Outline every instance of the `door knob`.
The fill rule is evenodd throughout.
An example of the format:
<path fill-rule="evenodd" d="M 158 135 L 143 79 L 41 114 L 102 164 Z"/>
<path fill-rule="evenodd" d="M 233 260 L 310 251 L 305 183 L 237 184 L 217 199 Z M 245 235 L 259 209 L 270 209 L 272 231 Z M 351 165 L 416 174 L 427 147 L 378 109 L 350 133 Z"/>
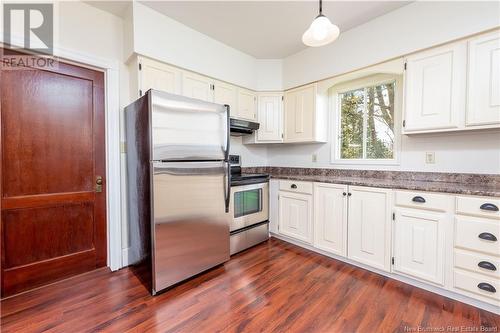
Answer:
<path fill-rule="evenodd" d="M 99 193 L 102 192 L 102 187 L 103 181 L 102 176 L 97 176 L 96 179 L 95 183 L 96 183 L 95 191 Z"/>

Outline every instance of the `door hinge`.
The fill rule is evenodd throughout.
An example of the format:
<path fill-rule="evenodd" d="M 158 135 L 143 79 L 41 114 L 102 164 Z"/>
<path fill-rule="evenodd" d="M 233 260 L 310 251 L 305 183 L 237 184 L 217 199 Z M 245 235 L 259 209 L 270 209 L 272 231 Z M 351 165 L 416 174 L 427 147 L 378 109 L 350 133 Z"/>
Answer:
<path fill-rule="evenodd" d="M 281 136 L 282 140 L 284 138 L 284 134 L 282 132 Z"/>
<path fill-rule="evenodd" d="M 142 65 L 140 62 L 138 65 L 139 70 L 142 70 Z"/>
<path fill-rule="evenodd" d="M 403 124 L 402 124 L 404 128 L 406 126 L 406 122 L 407 121 L 403 120 Z"/>
<path fill-rule="evenodd" d="M 392 220 L 395 220 L 395 214 L 393 211 L 392 216 Z"/>
<path fill-rule="evenodd" d="M 284 101 L 284 96 L 281 96 L 281 100 Z"/>
<path fill-rule="evenodd" d="M 139 90 L 139 96 L 142 96 L 142 90 Z"/>
<path fill-rule="evenodd" d="M 405 61 L 404 66 L 404 70 L 408 69 L 407 68 L 407 64 Z"/>
<path fill-rule="evenodd" d="M 393 266 L 395 262 L 395 258 L 393 257 L 392 256 L 391 261 L 391 262 Z"/>

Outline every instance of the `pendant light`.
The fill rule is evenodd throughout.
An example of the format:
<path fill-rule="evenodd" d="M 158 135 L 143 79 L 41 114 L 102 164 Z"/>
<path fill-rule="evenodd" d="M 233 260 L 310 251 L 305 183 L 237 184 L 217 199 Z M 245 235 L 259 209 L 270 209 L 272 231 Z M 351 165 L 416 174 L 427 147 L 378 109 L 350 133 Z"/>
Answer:
<path fill-rule="evenodd" d="M 322 14 L 322 0 L 319 0 L 319 15 L 317 16 L 303 35 L 302 38 L 303 43 L 308 46 L 315 47 L 323 46 L 332 42 L 338 38 L 340 32 L 338 27 L 332 23 L 327 17 Z"/>

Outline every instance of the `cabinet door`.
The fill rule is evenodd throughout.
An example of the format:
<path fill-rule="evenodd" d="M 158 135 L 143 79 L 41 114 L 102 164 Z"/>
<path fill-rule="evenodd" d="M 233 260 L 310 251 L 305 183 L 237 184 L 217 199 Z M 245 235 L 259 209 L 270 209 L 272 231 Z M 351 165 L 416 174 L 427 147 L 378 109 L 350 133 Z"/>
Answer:
<path fill-rule="evenodd" d="M 444 274 L 445 226 L 446 220 L 444 214 L 398 209 L 395 213 L 395 219 L 393 227 L 394 237 L 394 271 L 420 279 L 442 285 L 444 284 Z"/>
<path fill-rule="evenodd" d="M 312 215 L 312 196 L 307 194 L 302 194 L 280 191 L 279 198 L 279 233 L 284 235 L 307 243 L 311 243 Z"/>
<path fill-rule="evenodd" d="M 390 246 L 391 242 L 390 235 L 391 220 L 390 197 L 390 190 L 376 188 L 362 187 L 349 187 L 350 194 L 348 201 L 349 212 L 348 229 L 348 257 L 361 263 L 386 271 L 390 271 Z"/>
<path fill-rule="evenodd" d="M 188 72 L 184 72 L 182 80 L 182 95 L 193 98 L 211 102 L 213 101 L 213 93 L 212 86 L 213 80 L 207 77 L 202 76 L 194 73 Z"/>
<path fill-rule="evenodd" d="M 468 94 L 466 124 L 468 126 L 500 124 L 500 31 L 494 31 L 496 32 L 478 37 L 469 42 L 469 58 L 468 81 Z"/>
<path fill-rule="evenodd" d="M 323 250 L 342 256 L 346 256 L 347 246 L 347 185 L 339 185 L 315 183 L 314 192 L 314 246 Z"/>
<path fill-rule="evenodd" d="M 259 130 L 257 132 L 257 141 L 275 141 L 279 142 L 282 141 L 282 95 L 260 95 L 258 98 L 258 120 L 260 124 Z"/>
<path fill-rule="evenodd" d="M 180 90 L 181 70 L 147 58 L 139 58 L 140 68 L 141 68 L 139 72 L 140 78 L 140 89 L 143 95 L 148 89 L 154 89 L 175 94 L 179 94 Z"/>
<path fill-rule="evenodd" d="M 237 111 L 235 115 L 238 119 L 239 118 L 252 121 L 256 121 L 256 97 L 255 93 L 249 90 L 239 88 L 238 91 L 238 104 Z"/>
<path fill-rule="evenodd" d="M 305 142 L 313 140 L 314 133 L 315 111 L 315 92 L 316 90 L 314 85 L 309 85 L 304 87 L 285 93 L 284 120 L 285 124 L 284 139 L 285 142 Z"/>
<path fill-rule="evenodd" d="M 437 48 L 410 56 L 406 59 L 405 85 L 405 116 L 404 131 L 408 132 L 446 130 L 458 128 L 463 125 L 465 112 L 466 76 L 466 41 Z"/>
<path fill-rule="evenodd" d="M 226 104 L 230 106 L 230 114 L 232 115 L 236 110 L 236 87 L 232 85 L 218 81 L 214 81 L 214 102 L 218 104 Z"/>

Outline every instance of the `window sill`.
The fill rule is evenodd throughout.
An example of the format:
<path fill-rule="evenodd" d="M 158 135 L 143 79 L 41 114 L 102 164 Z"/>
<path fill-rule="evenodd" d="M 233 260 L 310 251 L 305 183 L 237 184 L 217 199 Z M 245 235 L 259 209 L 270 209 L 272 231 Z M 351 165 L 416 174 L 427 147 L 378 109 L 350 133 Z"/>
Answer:
<path fill-rule="evenodd" d="M 396 159 L 392 160 L 373 160 L 351 159 L 335 159 L 331 161 L 332 166 L 333 165 L 358 165 L 362 166 L 365 165 L 370 166 L 368 165 L 381 166 L 398 166 L 400 165 L 400 161 Z"/>

